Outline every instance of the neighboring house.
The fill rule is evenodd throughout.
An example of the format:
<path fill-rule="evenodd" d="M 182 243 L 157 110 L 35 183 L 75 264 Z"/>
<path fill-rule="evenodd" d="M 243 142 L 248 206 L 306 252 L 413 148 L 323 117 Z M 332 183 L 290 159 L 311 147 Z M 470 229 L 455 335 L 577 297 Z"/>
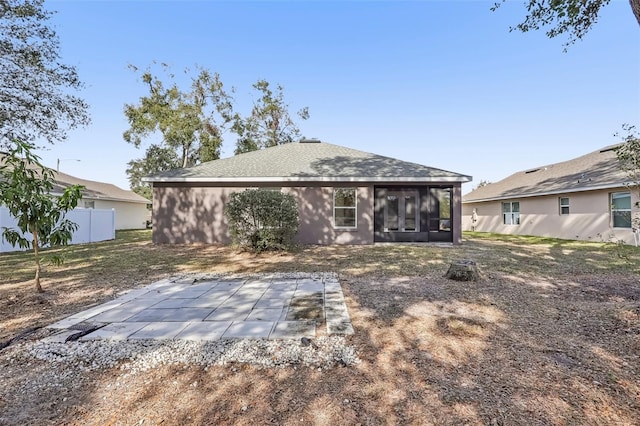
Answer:
<path fill-rule="evenodd" d="M 638 191 L 632 191 L 627 187 L 629 178 L 620 170 L 615 151 L 617 144 L 568 161 L 544 166 L 516 173 L 498 182 L 489 184 L 473 191 L 463 197 L 463 229 L 497 233 L 554 237 L 558 238 L 597 241 L 621 240 L 633 245 L 638 237 L 632 228 L 632 211 L 634 204 L 638 202 Z"/>
<path fill-rule="evenodd" d="M 468 176 L 372 154 L 314 140 L 303 140 L 297 143 L 291 143 L 204 163 L 193 167 L 165 172 L 144 179 L 153 184 L 153 242 L 158 243 L 228 243 L 230 239 L 224 211 L 225 204 L 231 193 L 251 188 L 265 188 L 276 189 L 291 194 L 297 199 L 300 223 L 298 241 L 304 244 L 369 244 L 387 241 L 461 243 L 461 184 L 472 179 Z"/>
<path fill-rule="evenodd" d="M 78 204 L 78 208 L 111 209 L 115 211 L 115 230 L 134 229 L 144 229 L 150 219 L 150 213 L 147 207 L 150 201 L 132 191 L 122 189 L 112 184 L 82 179 L 60 172 L 54 172 L 55 184 L 53 194 L 61 194 L 66 187 L 77 184 L 85 186 L 82 197 Z"/>

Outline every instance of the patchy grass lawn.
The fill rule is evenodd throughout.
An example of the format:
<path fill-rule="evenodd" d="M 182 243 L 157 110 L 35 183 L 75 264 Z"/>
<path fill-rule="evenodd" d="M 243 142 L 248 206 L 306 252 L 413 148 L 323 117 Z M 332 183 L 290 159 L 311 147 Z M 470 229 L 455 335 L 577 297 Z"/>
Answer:
<path fill-rule="evenodd" d="M 15 368 L 0 351 L 0 418 L 8 423 L 95 424 L 187 424 L 453 424 L 636 424 L 640 415 L 640 248 L 542 238 L 468 233 L 462 247 L 389 244 L 341 247 L 308 247 L 292 254 L 248 254 L 217 246 L 153 246 L 149 231 L 118 232 L 116 241 L 67 247 L 64 266 L 45 268 L 43 275 L 44 294 L 36 294 L 32 285 L 33 261 L 27 253 L 0 254 L 0 343 L 30 327 L 43 326 L 110 298 L 122 291 L 172 275 L 189 272 L 248 273 L 338 271 L 356 333 L 348 338 L 362 360 L 360 365 L 319 371 L 309 368 L 260 369 L 250 366 L 199 368 L 192 366 L 164 367 L 130 376 L 117 369 L 68 376 L 62 388 L 39 388 L 38 394 L 21 393 L 27 383 L 36 383 L 38 370 L 49 366 L 36 362 Z M 442 278 L 451 260 L 474 259 L 484 273 L 484 280 L 473 283 L 454 282 Z"/>

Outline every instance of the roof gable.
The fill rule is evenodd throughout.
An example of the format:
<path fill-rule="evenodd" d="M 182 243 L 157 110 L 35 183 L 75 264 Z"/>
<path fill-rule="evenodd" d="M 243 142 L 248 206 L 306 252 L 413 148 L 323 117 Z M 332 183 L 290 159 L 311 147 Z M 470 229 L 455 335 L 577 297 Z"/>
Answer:
<path fill-rule="evenodd" d="M 570 192 L 576 192 L 624 186 L 628 178 L 619 166 L 615 150 L 621 144 L 616 144 L 568 161 L 557 163 L 517 172 L 502 180 L 476 189 L 463 197 L 463 202 L 467 203 L 555 194 Z"/>
<path fill-rule="evenodd" d="M 246 181 L 282 182 L 305 181 L 362 181 L 366 180 L 438 181 L 449 181 L 466 182 L 472 180 L 469 176 L 344 147 L 323 142 L 308 143 L 304 142 L 297 142 L 277 146 L 204 163 L 188 168 L 176 169 L 151 176 L 144 180 L 151 182 L 219 182 Z"/>

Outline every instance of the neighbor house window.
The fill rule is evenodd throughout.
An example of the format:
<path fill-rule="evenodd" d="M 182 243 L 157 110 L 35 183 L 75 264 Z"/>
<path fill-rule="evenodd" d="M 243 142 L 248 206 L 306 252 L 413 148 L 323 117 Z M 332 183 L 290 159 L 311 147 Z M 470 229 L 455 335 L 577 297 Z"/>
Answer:
<path fill-rule="evenodd" d="M 631 228 L 631 196 L 630 192 L 620 192 L 616 193 L 612 193 L 610 202 L 611 204 L 611 210 L 612 224 L 614 228 Z"/>
<path fill-rule="evenodd" d="M 95 207 L 95 201 L 85 201 L 84 204 L 84 208 L 89 209 L 94 209 Z"/>
<path fill-rule="evenodd" d="M 563 215 L 567 215 L 570 213 L 569 204 L 569 197 L 561 197 L 559 198 L 559 202 L 560 214 Z"/>
<path fill-rule="evenodd" d="M 504 225 L 520 225 L 520 213 L 519 202 L 502 202 L 503 220 Z"/>
<path fill-rule="evenodd" d="M 356 228 L 357 195 L 356 188 L 336 188 L 334 191 L 334 226 L 337 228 Z"/>

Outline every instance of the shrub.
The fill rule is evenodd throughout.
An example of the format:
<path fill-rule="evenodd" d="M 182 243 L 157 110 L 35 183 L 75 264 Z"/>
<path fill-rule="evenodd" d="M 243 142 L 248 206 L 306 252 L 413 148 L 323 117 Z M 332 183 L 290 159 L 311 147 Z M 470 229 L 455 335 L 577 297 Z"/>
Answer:
<path fill-rule="evenodd" d="M 294 244 L 293 240 L 298 230 L 298 210 L 295 198 L 291 195 L 271 190 L 253 189 L 231 194 L 230 200 L 226 203 L 225 214 L 228 219 L 233 242 L 238 245 L 258 252 L 270 250 L 287 250 L 292 248 Z"/>

